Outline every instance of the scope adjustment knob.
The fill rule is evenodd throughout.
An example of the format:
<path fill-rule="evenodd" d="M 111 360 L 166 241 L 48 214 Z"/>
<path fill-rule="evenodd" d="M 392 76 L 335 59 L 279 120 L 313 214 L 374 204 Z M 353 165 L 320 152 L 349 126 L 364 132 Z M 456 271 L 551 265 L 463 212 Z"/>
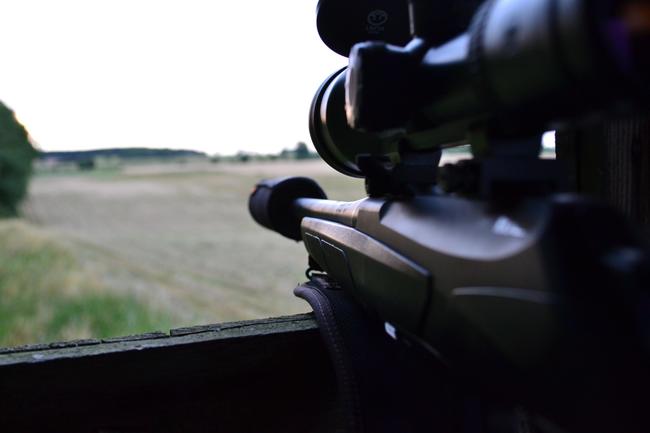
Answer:
<path fill-rule="evenodd" d="M 412 109 L 417 68 L 417 57 L 404 48 L 391 45 L 381 42 L 365 42 L 354 45 L 350 54 L 346 80 L 346 115 L 348 123 L 352 128 L 372 132 L 378 132 L 398 128 L 406 122 Z"/>

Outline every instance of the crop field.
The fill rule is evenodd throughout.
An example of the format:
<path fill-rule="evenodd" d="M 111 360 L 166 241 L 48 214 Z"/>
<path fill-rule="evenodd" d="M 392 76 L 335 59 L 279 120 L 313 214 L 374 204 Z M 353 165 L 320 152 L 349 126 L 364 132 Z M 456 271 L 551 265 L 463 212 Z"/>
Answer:
<path fill-rule="evenodd" d="M 302 162 L 211 163 L 206 161 L 166 163 L 142 163 L 88 171 L 42 171 L 33 177 L 21 219 L 0 221 L 0 326 L 0 345 L 13 345 L 65 339 L 107 337 L 177 327 L 306 312 L 308 305 L 292 295 L 293 288 L 304 279 L 307 260 L 303 245 L 284 238 L 257 225 L 248 214 L 247 201 L 255 183 L 264 178 L 294 175 L 310 176 L 318 181 L 332 199 L 355 200 L 364 196 L 363 181 L 338 174 L 318 159 Z"/>

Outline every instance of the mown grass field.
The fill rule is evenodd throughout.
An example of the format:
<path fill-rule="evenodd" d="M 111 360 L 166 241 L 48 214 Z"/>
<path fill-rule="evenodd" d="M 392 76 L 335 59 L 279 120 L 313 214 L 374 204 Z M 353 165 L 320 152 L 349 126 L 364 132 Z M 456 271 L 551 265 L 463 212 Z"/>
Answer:
<path fill-rule="evenodd" d="M 120 170 L 99 170 L 87 172 L 43 173 L 33 177 L 22 220 L 0 221 L 1 264 L 0 279 L 0 346 L 55 340 L 112 336 L 165 328 L 272 316 L 306 311 L 308 306 L 292 296 L 292 289 L 305 278 L 306 256 L 303 246 L 260 227 L 249 216 L 247 206 L 248 196 L 256 182 L 263 178 L 290 175 L 306 175 L 316 178 L 333 199 L 351 200 L 363 197 L 363 182 L 337 174 L 320 161 L 232 164 L 212 164 L 205 162 L 178 164 L 145 164 L 125 166 Z"/>
<path fill-rule="evenodd" d="M 21 219 L 0 220 L 0 346 L 74 339 L 106 337 L 209 323 L 260 318 L 308 311 L 307 304 L 291 295 L 293 288 L 303 280 L 308 258 L 303 246 L 257 225 L 249 215 L 247 205 L 249 193 L 261 178 L 301 175 L 315 178 L 333 200 L 355 200 L 364 196 L 363 181 L 338 174 L 318 159 L 303 162 L 261 162 L 212 164 L 207 161 L 164 163 L 142 163 L 83 172 L 71 170 L 39 172 L 33 177 Z"/>

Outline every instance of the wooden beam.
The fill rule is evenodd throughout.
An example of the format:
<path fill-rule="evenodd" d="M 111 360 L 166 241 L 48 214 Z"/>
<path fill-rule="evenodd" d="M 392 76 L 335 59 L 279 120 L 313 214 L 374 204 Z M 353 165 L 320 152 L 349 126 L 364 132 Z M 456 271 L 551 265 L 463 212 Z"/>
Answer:
<path fill-rule="evenodd" d="M 0 423 L 3 431 L 37 432 L 48 431 L 84 432 L 322 432 L 336 430 L 339 420 L 335 378 L 313 318 L 311 314 L 289 317 L 197 327 L 102 341 L 94 340 L 5 349 L 0 358 Z"/>

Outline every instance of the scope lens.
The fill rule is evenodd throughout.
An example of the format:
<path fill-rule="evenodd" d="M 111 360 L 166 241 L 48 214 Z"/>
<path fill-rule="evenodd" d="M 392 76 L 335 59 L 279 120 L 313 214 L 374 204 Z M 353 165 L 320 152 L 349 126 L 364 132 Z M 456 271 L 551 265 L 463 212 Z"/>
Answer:
<path fill-rule="evenodd" d="M 352 177 L 365 177 L 357 164 L 357 157 L 361 155 L 371 155 L 396 156 L 398 152 L 398 138 L 388 135 L 383 135 L 355 130 L 348 125 L 345 109 L 345 89 L 346 69 L 342 69 L 329 77 L 318 91 L 312 103 L 310 114 L 310 132 L 313 143 L 321 158 L 337 171 Z"/>

